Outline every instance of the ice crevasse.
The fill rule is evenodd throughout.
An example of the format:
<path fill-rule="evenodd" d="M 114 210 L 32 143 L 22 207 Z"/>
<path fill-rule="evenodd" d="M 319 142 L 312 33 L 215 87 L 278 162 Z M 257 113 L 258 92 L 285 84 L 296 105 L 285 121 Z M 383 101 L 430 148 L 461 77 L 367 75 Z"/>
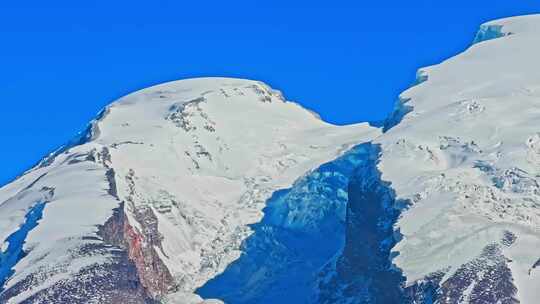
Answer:
<path fill-rule="evenodd" d="M 199 78 L 172 82 L 137 91 L 109 105 L 81 135 L 0 190 L 0 303 L 51 303 L 55 301 L 74 303 L 219 303 L 535 303 L 540 296 L 536 287 L 540 282 L 540 236 L 540 130 L 535 122 L 540 118 L 540 63 L 536 59 L 540 49 L 540 16 L 532 15 L 492 21 L 482 25 L 470 49 L 439 64 L 419 69 L 416 84 L 400 95 L 394 110 L 380 128 L 362 124 L 335 127 L 261 82 L 226 78 Z"/>

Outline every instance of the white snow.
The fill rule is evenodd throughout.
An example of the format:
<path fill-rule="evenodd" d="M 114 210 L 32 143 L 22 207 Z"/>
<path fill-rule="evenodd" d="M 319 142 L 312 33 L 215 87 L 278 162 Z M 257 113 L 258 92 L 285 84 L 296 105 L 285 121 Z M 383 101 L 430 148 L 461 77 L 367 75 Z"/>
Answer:
<path fill-rule="evenodd" d="M 266 200 L 275 190 L 288 187 L 300 176 L 321 164 L 336 157 L 353 145 L 377 136 L 379 131 L 364 124 L 339 127 L 325 123 L 295 103 L 283 101 L 280 93 L 273 91 L 262 83 L 237 79 L 207 78 L 174 82 L 150 88 L 125 97 L 112 105 L 106 118 L 98 124 L 100 135 L 95 143 L 110 146 L 121 141 L 131 141 L 143 144 L 127 144 L 111 150 L 112 162 L 118 176 L 124 176 L 132 168 L 136 174 L 137 204 L 148 204 L 158 210 L 159 228 L 164 235 L 164 262 L 180 281 L 185 291 L 191 291 L 214 276 L 240 255 L 239 245 L 250 233 L 247 225 L 260 221 Z M 183 107 L 187 127 L 170 118 L 170 112 Z M 122 182 L 119 178 L 120 197 L 125 195 Z M 171 212 L 159 212 L 160 208 Z"/>
<path fill-rule="evenodd" d="M 399 97 L 414 109 L 400 123 L 374 142 L 381 144 L 383 150 L 380 165 L 383 180 L 390 181 L 399 198 L 410 199 L 413 205 L 405 211 L 396 226 L 403 235 L 403 240 L 393 249 L 400 254 L 394 261 L 402 270 L 410 283 L 431 273 L 449 267 L 453 269 L 477 256 L 487 244 L 500 242 L 505 229 L 517 234 L 516 244 L 508 250 L 507 257 L 512 260 L 510 266 L 517 281 L 518 295 L 521 303 L 536 303 L 540 295 L 540 291 L 530 286 L 540 285 L 540 277 L 526 274 L 532 265 L 540 258 L 540 199 L 538 155 L 538 138 L 540 115 L 540 34 L 540 15 L 533 15 L 493 21 L 481 27 L 485 31 L 487 27 L 500 29 L 502 36 L 496 39 L 479 41 L 463 53 L 440 64 L 422 69 L 425 81 L 409 89 Z"/>
<path fill-rule="evenodd" d="M 59 265 L 69 265 L 67 271 L 55 274 L 11 300 L 15 304 L 59 280 L 68 278 L 87 265 L 106 262 L 107 256 L 71 257 L 65 253 L 81 244 L 81 238 L 94 235 L 120 201 L 110 193 L 106 170 L 115 169 L 119 200 L 130 202 L 126 208 L 131 225 L 139 226 L 131 212 L 142 206 L 149 206 L 157 215 L 163 250 L 157 251 L 181 288 L 168 298 L 169 302 L 197 303 L 203 301 L 193 291 L 221 272 L 240 255 L 240 245 L 252 232 L 248 225 L 260 221 L 266 201 L 274 191 L 288 187 L 300 177 L 321 164 L 334 159 L 356 144 L 372 140 L 383 148 L 379 166 L 383 180 L 390 182 L 398 198 L 411 200 L 412 206 L 404 210 L 396 226 L 404 237 L 393 250 L 400 254 L 393 260 L 411 283 L 439 270 L 450 269 L 447 278 L 458 267 L 476 257 L 486 245 L 499 242 L 507 229 L 517 236 L 515 244 L 505 250 L 521 303 L 536 303 L 540 295 L 540 268 L 531 269 L 540 258 L 540 129 L 536 122 L 540 121 L 540 14 L 492 21 L 483 26 L 472 47 L 440 64 L 420 69 L 417 84 L 401 95 L 398 110 L 409 113 L 385 134 L 365 124 L 337 126 L 326 123 L 296 103 L 285 101 L 280 93 L 257 81 L 223 78 L 202 78 L 171 82 L 142 90 L 124 97 L 107 107 L 102 117 L 92 123 L 90 141 L 60 154 L 47 166 L 34 168 L 18 179 L 0 189 L 0 238 L 2 252 L 9 246 L 4 242 L 25 220 L 26 213 L 38 202 L 47 202 L 42 219 L 26 238 L 25 247 L 30 253 L 15 266 L 15 274 L 7 283 L 8 288 L 32 273 L 50 273 Z M 88 155 L 98 155 L 105 148 L 109 150 L 110 160 L 87 161 Z"/>
<path fill-rule="evenodd" d="M 139 225 L 131 214 L 133 207 L 150 206 L 157 215 L 164 251 L 157 250 L 180 286 L 180 293 L 190 294 L 240 256 L 239 245 L 251 232 L 247 225 L 260 221 L 266 201 L 274 191 L 290 186 L 296 179 L 323 163 L 335 158 L 352 146 L 378 136 L 380 131 L 365 124 L 337 126 L 326 123 L 296 103 L 285 101 L 280 93 L 259 82 L 247 80 L 222 78 L 202 78 L 172 82 L 145 89 L 126 96 L 108 106 L 101 118 L 92 123 L 91 141 L 62 153 L 48 166 L 31 170 L 14 182 L 0 189 L 0 240 L 4 239 L 22 223 L 28 207 L 41 200 L 41 188 L 54 188 L 54 197 L 48 198 L 42 221 L 26 238 L 25 248 L 33 250 L 17 264 L 15 274 L 7 284 L 8 288 L 34 272 L 44 272 L 64 263 L 69 263 L 69 272 L 55 275 L 11 300 L 15 303 L 90 263 L 102 263 L 107 257 L 81 258 L 74 260 L 62 253 L 79 244 L 81 237 L 94 235 L 98 225 L 105 223 L 120 202 L 108 193 L 107 168 L 115 169 L 119 199 L 133 203 L 126 206 L 131 225 Z M 88 154 L 97 155 L 104 147 L 110 151 L 110 160 L 86 161 Z M 41 176 L 39 180 L 26 190 L 20 191 Z M 42 254 L 55 252 L 44 258 Z"/>

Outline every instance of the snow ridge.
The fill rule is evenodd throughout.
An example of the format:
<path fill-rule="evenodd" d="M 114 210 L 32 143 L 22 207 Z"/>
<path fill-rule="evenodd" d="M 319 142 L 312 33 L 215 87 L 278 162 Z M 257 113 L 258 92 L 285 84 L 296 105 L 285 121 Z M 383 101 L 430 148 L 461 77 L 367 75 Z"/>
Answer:
<path fill-rule="evenodd" d="M 527 272 L 538 258 L 533 249 L 538 246 L 539 213 L 537 191 L 538 187 L 535 145 L 536 128 L 529 122 L 535 121 L 538 95 L 538 66 L 533 58 L 540 47 L 537 31 L 540 16 L 532 15 L 493 21 L 482 26 L 475 40 L 476 44 L 463 53 L 437 65 L 422 69 L 428 77 L 427 81 L 408 90 L 401 95 L 412 109 L 401 121 L 373 142 L 381 145 L 382 154 L 379 166 L 383 180 L 391 182 L 397 198 L 408 200 L 413 204 L 403 212 L 395 226 L 403 236 L 393 250 L 397 256 L 392 260 L 407 279 L 408 291 L 420 298 L 416 303 L 429 303 L 434 297 L 437 303 L 518 303 L 534 303 L 538 296 L 536 289 L 529 287 L 538 284 L 538 277 Z M 500 243 L 507 235 L 513 235 L 513 242 Z"/>
<path fill-rule="evenodd" d="M 25 223 L 26 205 L 31 206 L 41 197 L 40 189 L 55 188 L 55 195 L 48 203 L 39 225 L 30 232 L 23 247 L 26 254 L 15 266 L 0 295 L 0 302 L 15 303 L 26 301 L 45 303 L 54 299 L 72 303 L 127 301 L 131 303 L 149 303 L 181 298 L 197 299 L 193 291 L 218 274 L 241 255 L 240 244 L 254 232 L 250 225 L 260 221 L 267 199 L 278 189 L 287 188 L 298 178 L 322 164 L 337 157 L 366 138 L 372 138 L 380 134 L 378 130 L 363 124 L 340 127 L 328 124 L 297 104 L 285 100 L 282 94 L 259 82 L 224 78 L 203 78 L 173 82 L 142 90 L 124 97 L 107 107 L 83 134 L 15 181 L 0 189 L 0 237 L 4 240 Z"/>
<path fill-rule="evenodd" d="M 540 131 L 533 122 L 540 118 L 540 70 L 536 58 L 540 50 L 540 14 L 492 21 L 482 26 L 469 50 L 442 63 L 418 71 L 416 84 L 400 96 L 394 111 L 384 123 L 382 130 L 363 124 L 338 127 L 325 122 L 266 85 L 256 81 L 225 78 L 198 78 L 167 83 L 129 94 L 107 107 L 84 133 L 19 178 L 0 189 L 0 275 L 2 303 L 50 303 L 56 301 L 75 303 L 216 303 L 222 300 L 232 303 L 269 303 L 276 299 L 309 303 L 534 303 L 538 297 L 540 226 Z M 320 238 L 327 240 L 326 246 L 320 246 Z"/>

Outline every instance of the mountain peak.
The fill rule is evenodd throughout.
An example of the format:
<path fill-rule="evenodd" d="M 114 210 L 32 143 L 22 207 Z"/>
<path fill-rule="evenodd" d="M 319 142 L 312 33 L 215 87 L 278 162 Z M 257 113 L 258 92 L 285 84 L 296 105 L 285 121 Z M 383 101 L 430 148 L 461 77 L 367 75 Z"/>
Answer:
<path fill-rule="evenodd" d="M 288 187 L 298 178 L 323 163 L 339 156 L 351 147 L 380 133 L 378 129 L 362 124 L 339 127 L 324 122 L 297 104 L 285 101 L 282 94 L 257 81 L 223 78 L 203 78 L 177 81 L 151 87 L 128 95 L 111 104 L 92 122 L 88 132 L 12 183 L 0 189 L 0 239 L 5 240 L 6 256 L 15 263 L 3 265 L 0 279 L 6 280 L 5 291 L 0 294 L 0 301 L 51 296 L 75 303 L 81 295 L 63 291 L 65 277 L 74 289 L 86 275 L 92 279 L 82 298 L 105 299 L 120 285 L 132 287 L 114 291 L 124 300 L 136 297 L 140 301 L 160 298 L 171 292 L 190 292 L 223 269 L 240 254 L 240 244 L 250 233 L 249 225 L 259 221 L 266 201 L 275 190 Z M 22 235 L 19 250 L 25 251 L 24 259 L 19 261 L 15 252 L 8 244 L 13 235 Z M 101 286 L 96 272 L 112 276 L 110 285 Z M 29 215 L 38 207 L 43 216 L 37 219 Z M 124 279 L 136 281 L 137 285 L 125 284 Z M 25 227 L 31 227 L 25 233 L 20 231 Z M 62 256 L 64 250 L 73 254 Z"/>

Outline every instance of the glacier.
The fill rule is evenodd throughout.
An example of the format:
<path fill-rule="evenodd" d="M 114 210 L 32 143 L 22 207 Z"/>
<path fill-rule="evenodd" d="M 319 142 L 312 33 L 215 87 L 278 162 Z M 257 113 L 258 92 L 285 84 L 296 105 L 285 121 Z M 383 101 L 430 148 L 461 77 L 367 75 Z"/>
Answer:
<path fill-rule="evenodd" d="M 538 14 L 492 21 L 482 26 L 475 44 L 464 52 L 440 64 L 421 69 L 429 76 L 426 81 L 409 89 L 400 96 L 414 109 L 398 124 L 373 142 L 381 144 L 382 150 L 379 168 L 385 181 L 391 182 L 397 197 L 411 201 L 411 206 L 402 212 L 395 226 L 402 236 L 393 249 L 396 255 L 393 261 L 406 278 L 405 286 L 414 289 L 425 283 L 436 287 L 435 303 L 534 303 L 538 297 L 531 285 L 537 284 L 538 277 L 530 270 L 537 258 L 533 250 L 538 227 L 536 166 L 534 153 L 535 115 L 539 74 L 534 55 L 539 45 L 537 36 Z"/>
<path fill-rule="evenodd" d="M 482 25 L 469 49 L 439 64 L 418 69 L 415 83 L 398 97 L 394 109 L 385 121 L 338 126 L 324 122 L 318 115 L 285 98 L 282 93 L 258 81 L 227 78 L 200 78 L 170 82 L 134 92 L 107 106 L 81 134 L 0 190 L 0 303 L 288 303 L 404 303 L 427 304 L 466 303 L 537 303 L 540 278 L 540 234 L 540 131 L 535 123 L 540 117 L 540 68 L 536 59 L 540 46 L 540 14 L 495 20 Z"/>
<path fill-rule="evenodd" d="M 342 155 L 356 145 L 380 134 L 380 130 L 365 123 L 341 127 L 329 124 L 296 103 L 285 100 L 281 93 L 259 82 L 248 80 L 224 78 L 200 78 L 163 84 L 131 94 L 108 106 L 90 125 L 88 130 L 16 180 L 0 189 L 0 237 L 5 240 L 4 232 L 14 230 L 25 221 L 19 207 L 33 203 L 42 193 L 40 189 L 55 188 L 54 195 L 49 197 L 46 211 L 39 225 L 28 236 L 24 245 L 26 254 L 15 266 L 0 295 L 0 302 L 28 301 L 42 303 L 54 301 L 74 303 L 128 301 L 133 303 L 203 301 L 194 294 L 195 290 L 220 273 L 241 256 L 241 243 L 257 231 L 256 224 L 263 220 L 266 202 L 276 190 L 289 188 L 297 179 L 317 167 Z"/>
<path fill-rule="evenodd" d="M 197 290 L 198 294 L 205 298 L 218 298 L 230 303 L 307 303 L 316 297 L 314 286 L 320 270 L 340 249 L 344 244 L 346 208 L 348 197 L 348 188 L 350 177 L 361 164 L 366 161 L 366 146 L 360 145 L 353 148 L 337 159 L 321 166 L 295 182 L 291 188 L 274 192 L 264 211 L 264 217 L 259 223 L 252 225 L 254 232 L 244 243 L 242 247 L 243 254 L 222 273 Z"/>

